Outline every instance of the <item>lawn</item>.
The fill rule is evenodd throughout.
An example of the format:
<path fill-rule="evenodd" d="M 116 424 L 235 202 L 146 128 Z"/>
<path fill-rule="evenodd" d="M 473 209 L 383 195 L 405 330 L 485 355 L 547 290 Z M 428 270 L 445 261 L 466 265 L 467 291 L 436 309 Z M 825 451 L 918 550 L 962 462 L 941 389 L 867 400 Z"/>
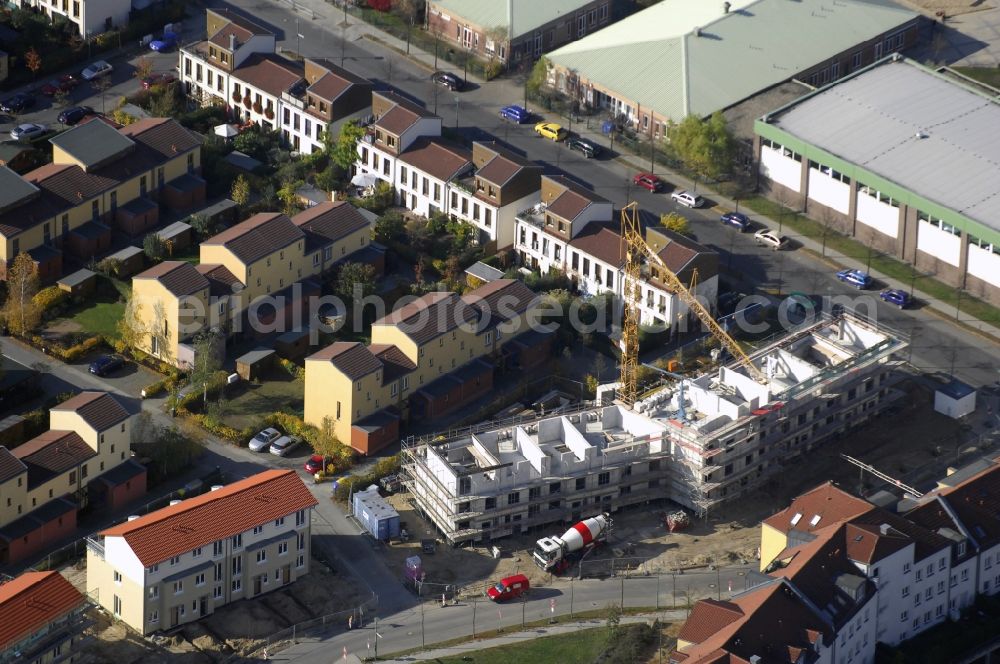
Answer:
<path fill-rule="evenodd" d="M 463 662 L 472 662 L 476 664 L 507 664 L 511 662 L 536 662 L 548 664 L 574 664 L 593 661 L 604 650 L 608 640 L 608 632 L 606 628 L 595 628 L 576 631 L 478 651 L 464 655 L 437 659 L 436 662 L 457 664 Z"/>
<path fill-rule="evenodd" d="M 995 88 L 1000 88 L 1000 68 L 994 67 L 952 67 L 958 72 L 975 80 Z"/>
<path fill-rule="evenodd" d="M 226 402 L 225 412 L 222 419 L 225 424 L 237 429 L 242 429 L 252 424 L 262 416 L 279 411 L 302 417 L 304 408 L 304 381 L 300 379 L 293 379 L 280 369 L 276 369 L 268 379 L 261 380 L 258 384 L 243 383 L 242 390 L 238 392 Z"/>
<path fill-rule="evenodd" d="M 187 248 L 183 251 L 171 256 L 169 256 L 167 260 L 172 260 L 186 262 L 196 266 L 200 261 L 200 254 L 198 246 L 195 245 Z"/>
<path fill-rule="evenodd" d="M 71 315 L 64 318 L 63 320 L 69 321 L 79 326 L 80 331 L 88 335 L 100 335 L 108 339 L 117 339 L 119 335 L 117 324 L 124 314 L 125 303 L 116 301 L 99 301 L 89 303 Z"/>

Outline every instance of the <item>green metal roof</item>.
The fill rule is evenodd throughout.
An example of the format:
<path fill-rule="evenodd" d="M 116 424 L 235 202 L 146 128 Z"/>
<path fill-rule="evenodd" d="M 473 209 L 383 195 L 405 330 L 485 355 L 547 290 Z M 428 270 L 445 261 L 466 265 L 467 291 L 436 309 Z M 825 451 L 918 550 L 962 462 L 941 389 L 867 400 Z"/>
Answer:
<path fill-rule="evenodd" d="M 85 170 L 101 166 L 118 156 L 135 145 L 133 141 L 103 121 L 94 120 L 76 126 L 51 139 L 50 143 L 58 147 L 83 164 Z"/>
<path fill-rule="evenodd" d="M 589 0 L 437 0 L 434 4 L 441 10 L 448 14 L 487 29 L 504 26 L 508 27 L 508 38 L 512 39 L 533 31 L 543 25 L 564 16 L 574 16 L 577 10 L 591 1 Z"/>
<path fill-rule="evenodd" d="M 0 211 L 13 206 L 32 195 L 36 194 L 40 191 L 35 185 L 25 180 L 19 175 L 6 166 L 0 165 Z"/>
<path fill-rule="evenodd" d="M 731 106 L 856 45 L 914 20 L 919 14 L 884 0 L 731 0 L 729 13 L 723 13 L 722 3 L 699 0 L 663 0 L 653 6 L 548 54 L 551 62 L 576 72 L 581 78 L 677 121 L 690 114 L 705 116 Z"/>

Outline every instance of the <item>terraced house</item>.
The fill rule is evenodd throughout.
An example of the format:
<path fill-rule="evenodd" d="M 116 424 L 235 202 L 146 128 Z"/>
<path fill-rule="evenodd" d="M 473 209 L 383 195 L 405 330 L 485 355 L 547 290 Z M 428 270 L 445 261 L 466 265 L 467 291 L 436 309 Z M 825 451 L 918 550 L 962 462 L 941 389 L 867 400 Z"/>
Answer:
<path fill-rule="evenodd" d="M 270 469 L 226 486 L 215 486 L 207 493 L 182 501 L 143 516 L 135 516 L 88 539 L 87 566 L 87 587 L 93 589 L 94 598 L 106 611 L 143 635 L 170 629 L 209 615 L 221 606 L 281 588 L 309 573 L 311 544 L 311 512 L 318 502 L 293 470 Z"/>
<path fill-rule="evenodd" d="M 112 227 L 130 235 L 138 235 L 157 224 L 161 204 L 177 211 L 203 204 L 206 184 L 200 176 L 200 139 L 172 119 L 150 118 L 117 129 L 99 118 L 89 121 L 52 138 L 52 162 L 20 177 L 5 167 L 0 167 L 0 253 L 4 260 L 3 275 L 8 263 L 21 252 L 28 252 L 34 260 L 40 279 L 50 281 L 62 275 L 63 252 L 83 261 L 110 248 Z"/>
<path fill-rule="evenodd" d="M 281 213 L 260 213 L 200 243 L 200 262 L 196 267 L 181 261 L 165 261 L 133 277 L 133 312 L 141 350 L 181 367 L 194 360 L 193 336 L 207 327 L 217 327 L 229 336 L 304 327 L 303 308 L 310 296 L 319 295 L 320 283 L 315 279 L 348 258 L 382 266 L 385 259 L 380 248 L 371 246 L 370 235 L 374 216 L 343 201 L 321 203 L 290 218 Z M 272 296 L 266 304 L 260 298 Z"/>
<path fill-rule="evenodd" d="M 306 358 L 304 420 L 319 427 L 329 417 L 337 436 L 363 454 L 373 453 L 398 438 L 401 422 L 441 416 L 491 391 L 496 366 L 528 368 L 545 359 L 549 346 L 549 335 L 531 330 L 537 296 L 520 281 L 500 279 L 461 296 L 452 292 L 431 292 L 373 322 L 370 346 L 355 342 L 337 342 Z"/>
<path fill-rule="evenodd" d="M 75 531 L 77 510 L 89 504 L 117 510 L 144 494 L 146 487 L 146 469 L 130 458 L 131 416 L 116 398 L 106 392 L 84 392 L 50 409 L 50 430 L 11 449 L 0 445 L 0 565 L 25 560 L 48 544 L 68 535 Z"/>
<path fill-rule="evenodd" d="M 31 571 L 0 583 L 0 663 L 29 662 L 33 664 L 50 664 L 75 661 L 76 650 L 83 637 L 83 610 L 88 606 L 85 597 L 64 577 L 58 571 L 38 572 Z"/>

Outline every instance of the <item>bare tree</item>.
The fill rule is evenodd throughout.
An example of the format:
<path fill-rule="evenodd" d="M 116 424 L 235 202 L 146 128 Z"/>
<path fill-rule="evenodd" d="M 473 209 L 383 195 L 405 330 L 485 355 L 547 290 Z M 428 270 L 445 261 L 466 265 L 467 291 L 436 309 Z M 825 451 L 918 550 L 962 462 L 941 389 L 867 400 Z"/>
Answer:
<path fill-rule="evenodd" d="M 40 311 L 33 298 L 38 291 L 38 280 L 33 260 L 29 254 L 22 252 L 13 261 L 7 272 L 8 295 L 3 309 L 4 317 L 11 332 L 24 337 L 38 325 L 40 318 Z"/>

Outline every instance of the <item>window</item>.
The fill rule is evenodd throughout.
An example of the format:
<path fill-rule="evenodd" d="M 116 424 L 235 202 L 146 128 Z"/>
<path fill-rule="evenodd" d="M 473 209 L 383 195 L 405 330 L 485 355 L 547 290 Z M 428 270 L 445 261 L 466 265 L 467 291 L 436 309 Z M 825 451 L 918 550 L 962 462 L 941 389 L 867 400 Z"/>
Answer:
<path fill-rule="evenodd" d="M 303 567 L 305 563 L 305 556 L 300 554 L 297 558 L 296 562 L 296 566 L 297 568 L 301 568 Z"/>
<path fill-rule="evenodd" d="M 222 586 L 215 586 L 213 589 L 213 599 L 218 599 L 222 598 L 223 594 Z"/>
<path fill-rule="evenodd" d="M 901 591 L 902 597 L 908 597 L 910 593 L 910 589 L 909 586 L 904 586 Z"/>
<path fill-rule="evenodd" d="M 232 592 L 237 593 L 235 592 L 240 592 L 242 588 L 242 579 L 238 578 L 233 580 L 231 586 Z"/>
<path fill-rule="evenodd" d="M 598 477 L 598 486 L 604 486 L 610 484 L 610 472 L 601 472 Z"/>
<path fill-rule="evenodd" d="M 197 586 L 201 586 L 205 585 L 205 573 L 201 573 L 195 576 L 195 585 Z"/>
<path fill-rule="evenodd" d="M 148 622 L 151 623 L 157 623 L 159 619 L 157 610 L 154 610 L 150 612 Z"/>
<path fill-rule="evenodd" d="M 183 582 L 184 581 L 180 580 L 173 583 L 173 591 L 175 595 L 183 593 Z"/>
<path fill-rule="evenodd" d="M 116 570 L 113 574 L 114 578 L 114 583 L 117 585 L 121 585 L 122 577 L 121 573 Z"/>
<path fill-rule="evenodd" d="M 904 563 L 903 568 L 903 572 L 904 574 L 908 574 L 910 572 L 911 568 L 911 564 L 909 563 Z"/>
<path fill-rule="evenodd" d="M 158 599 L 159 595 L 159 589 L 158 585 L 153 585 L 148 588 L 148 595 L 149 599 Z"/>
<path fill-rule="evenodd" d="M 242 571 L 242 556 L 238 556 L 232 559 L 232 576 L 239 576 Z"/>
<path fill-rule="evenodd" d="M 584 490 L 586 487 L 586 478 L 578 478 L 575 482 L 575 490 Z"/>
<path fill-rule="evenodd" d="M 284 555 L 288 553 L 288 548 L 287 541 L 278 543 L 278 555 Z"/>
<path fill-rule="evenodd" d="M 263 531 L 263 525 L 258 525 L 253 528 L 253 535 L 258 535 L 262 533 Z"/>
<path fill-rule="evenodd" d="M 263 549 L 256 552 L 256 561 L 258 564 L 266 562 L 266 550 Z"/>
<path fill-rule="evenodd" d="M 297 550 L 303 551 L 306 547 L 306 542 L 304 534 L 301 533 L 298 535 Z"/>
<path fill-rule="evenodd" d="M 900 621 L 905 623 L 908 619 L 908 611 L 903 611 L 900 615 Z"/>
<path fill-rule="evenodd" d="M 115 616 L 121 616 L 122 610 L 122 603 L 120 597 L 114 594 L 113 599 L 113 612 Z"/>
<path fill-rule="evenodd" d="M 180 556 L 174 556 L 176 557 L 171 557 L 169 561 L 170 566 L 175 566 L 180 563 Z"/>
<path fill-rule="evenodd" d="M 196 558 L 201 556 L 202 554 L 202 547 L 196 547 L 192 552 L 192 556 Z"/>
<path fill-rule="evenodd" d="M 513 492 L 508 495 L 508 499 L 507 504 L 509 505 L 518 504 L 520 501 L 520 492 Z"/>
<path fill-rule="evenodd" d="M 213 557 L 217 557 L 223 554 L 223 542 L 220 540 L 213 543 Z"/>

